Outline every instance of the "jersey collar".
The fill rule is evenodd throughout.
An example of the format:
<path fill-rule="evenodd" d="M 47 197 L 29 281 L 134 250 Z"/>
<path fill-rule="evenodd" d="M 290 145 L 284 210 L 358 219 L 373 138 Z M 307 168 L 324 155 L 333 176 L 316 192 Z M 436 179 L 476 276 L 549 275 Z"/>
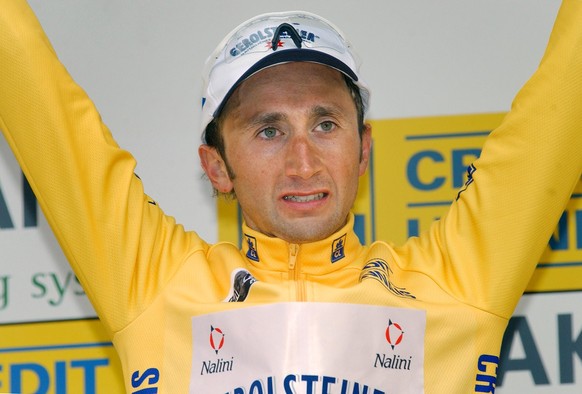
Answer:
<path fill-rule="evenodd" d="M 252 265 L 259 269 L 278 271 L 287 271 L 291 268 L 289 264 L 300 264 L 301 271 L 308 274 L 319 275 L 335 270 L 350 264 L 362 253 L 363 248 L 353 228 L 354 224 L 354 214 L 350 213 L 346 225 L 327 238 L 316 242 L 301 244 L 292 244 L 278 238 L 270 237 L 251 229 L 244 223 L 242 227 L 243 232 L 242 251 Z"/>

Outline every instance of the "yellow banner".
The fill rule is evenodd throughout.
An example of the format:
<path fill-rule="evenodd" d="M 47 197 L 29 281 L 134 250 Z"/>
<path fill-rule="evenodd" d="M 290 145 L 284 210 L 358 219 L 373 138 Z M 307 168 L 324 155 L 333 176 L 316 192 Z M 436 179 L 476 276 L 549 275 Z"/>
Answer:
<path fill-rule="evenodd" d="M 84 393 L 120 393 L 124 392 L 119 359 L 99 320 L 80 320 L 57 322 L 5 325 L 0 327 L 0 393 L 26 393 L 49 394 Z"/>

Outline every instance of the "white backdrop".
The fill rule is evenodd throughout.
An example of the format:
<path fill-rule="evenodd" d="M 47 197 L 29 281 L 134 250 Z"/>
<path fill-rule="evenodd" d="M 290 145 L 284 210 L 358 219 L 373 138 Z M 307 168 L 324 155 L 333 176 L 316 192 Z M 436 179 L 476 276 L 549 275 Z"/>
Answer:
<path fill-rule="evenodd" d="M 247 18 L 263 12 L 296 8 L 321 14 L 340 26 L 352 42 L 363 60 L 363 76 L 372 88 L 372 103 L 369 117 L 373 119 L 507 111 L 516 92 L 536 68 L 545 47 L 559 4 L 557 0 L 493 0 L 481 1 L 449 0 L 431 1 L 409 0 L 317 1 L 297 0 L 292 2 L 216 0 L 207 2 L 187 0 L 125 2 L 77 0 L 30 1 L 58 54 L 73 76 L 92 98 L 121 146 L 131 151 L 138 160 L 137 172 L 143 180 L 147 191 L 167 212 L 212 243 L 217 239 L 216 209 L 209 183 L 202 179 L 197 153 L 199 141 L 200 72 L 206 56 L 229 30 Z M 4 140 L 0 140 L 0 191 L 6 210 L 0 231 L 0 323 L 55 320 L 94 316 L 41 215 L 32 227 L 25 227 L 20 172 Z M 557 326 L 536 334 L 550 383 L 535 386 L 530 374 L 507 374 L 501 392 L 580 392 L 582 385 L 558 385 L 559 368 L 555 342 Z M 530 314 L 533 334 L 543 322 L 560 314 L 550 306 L 559 304 L 564 313 L 574 313 L 581 300 L 576 300 L 577 295 L 565 294 L 551 299 L 528 295 L 519 309 Z M 580 331 L 580 322 L 574 320 L 574 335 Z M 580 374 L 582 368 L 578 357 L 573 363 Z"/>

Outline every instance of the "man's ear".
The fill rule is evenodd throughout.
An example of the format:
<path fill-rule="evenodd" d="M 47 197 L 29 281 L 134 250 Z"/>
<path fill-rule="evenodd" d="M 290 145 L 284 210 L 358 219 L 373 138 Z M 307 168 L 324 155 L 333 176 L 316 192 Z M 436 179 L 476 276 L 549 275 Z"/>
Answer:
<path fill-rule="evenodd" d="M 229 175 L 226 163 L 219 153 L 215 148 L 205 144 L 204 144 L 199 147 L 198 151 L 202 167 L 213 186 L 219 193 L 230 193 L 233 188 L 233 182 Z"/>
<path fill-rule="evenodd" d="M 361 159 L 360 164 L 359 175 L 361 176 L 365 173 L 368 166 L 370 156 L 372 147 L 372 128 L 370 124 L 366 122 L 365 128 L 362 134 L 361 143 Z"/>

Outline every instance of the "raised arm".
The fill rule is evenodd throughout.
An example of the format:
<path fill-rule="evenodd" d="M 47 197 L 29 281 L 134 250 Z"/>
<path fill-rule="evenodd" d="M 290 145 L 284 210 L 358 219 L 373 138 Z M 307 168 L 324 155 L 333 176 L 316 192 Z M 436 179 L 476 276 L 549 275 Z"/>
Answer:
<path fill-rule="evenodd" d="M 135 160 L 129 153 L 119 148 L 89 98 L 71 78 L 57 57 L 34 14 L 24 0 L 3 1 L 0 10 L 0 127 L 36 194 L 40 205 L 75 272 L 100 316 L 112 333 L 122 328 L 141 312 L 175 271 L 190 241 L 183 229 L 163 214 L 156 204 L 145 195 L 140 181 L 134 174 Z M 164 260 L 169 254 L 177 264 Z"/>
<path fill-rule="evenodd" d="M 511 315 L 537 264 L 582 172 L 582 0 L 565 0 L 561 7 L 545 54 L 538 69 L 516 97 L 510 112 L 499 127 L 490 134 L 483 148 L 481 157 L 474 164 L 472 180 L 442 220 L 421 237 L 409 242 L 420 244 L 423 256 L 435 262 L 430 271 L 434 277 L 450 294 L 476 307 L 507 318 Z M 405 247 L 405 253 L 413 253 L 414 248 Z"/>

